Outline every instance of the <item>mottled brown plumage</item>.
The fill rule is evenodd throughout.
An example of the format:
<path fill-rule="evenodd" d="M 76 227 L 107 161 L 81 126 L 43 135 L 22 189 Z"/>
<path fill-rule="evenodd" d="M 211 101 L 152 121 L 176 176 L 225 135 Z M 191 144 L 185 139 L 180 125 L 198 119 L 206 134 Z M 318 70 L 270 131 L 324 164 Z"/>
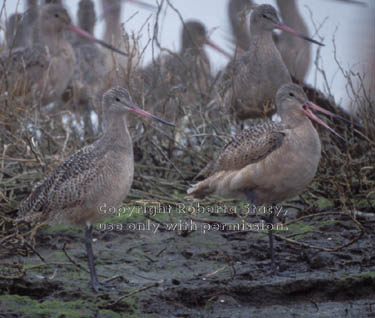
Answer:
<path fill-rule="evenodd" d="M 253 10 L 250 20 L 250 43 L 248 51 L 240 55 L 235 59 L 230 62 L 224 73 L 222 81 L 225 92 L 224 97 L 224 104 L 240 119 L 254 118 L 268 116 L 272 114 L 275 110 L 274 105 L 274 98 L 277 91 L 283 84 L 291 82 L 291 77 L 287 68 L 284 63 L 280 54 L 273 41 L 272 32 L 275 28 L 281 29 L 310 41 L 321 44 L 313 40 L 292 30 L 284 25 L 281 25 L 275 9 L 269 5 L 259 5 Z"/>
<path fill-rule="evenodd" d="M 250 164 L 255 163 L 265 158 L 269 154 L 281 146 L 285 135 L 283 132 L 284 128 L 281 124 L 271 121 L 266 121 L 258 125 L 252 127 L 243 131 L 232 139 L 225 147 L 217 159 L 208 165 L 204 174 L 210 176 L 217 172 L 235 170 L 241 169 Z"/>
<path fill-rule="evenodd" d="M 179 52 L 175 54 L 170 54 L 166 56 L 161 56 L 154 62 L 147 66 L 144 70 L 145 84 L 148 89 L 152 91 L 156 90 L 158 98 L 168 95 L 168 91 L 178 85 L 182 85 L 186 88 L 189 87 L 194 90 L 203 91 L 207 90 L 209 84 L 211 79 L 211 69 L 208 57 L 204 50 L 204 46 L 207 40 L 207 34 L 206 29 L 203 24 L 197 21 L 187 21 L 183 27 L 181 35 L 181 48 Z"/>
<path fill-rule="evenodd" d="M 244 131 L 233 139 L 207 170 L 209 177 L 189 190 L 189 194 L 195 197 L 201 198 L 209 194 L 217 194 L 232 198 L 247 199 L 251 191 L 255 197 L 257 204 L 275 204 L 292 197 L 302 191 L 311 181 L 315 174 L 320 158 L 320 142 L 319 137 L 311 122 L 302 111 L 302 106 L 307 99 L 302 89 L 294 84 L 288 84 L 281 87 L 276 96 L 278 113 L 281 119 L 279 123 L 268 121 Z"/>
<path fill-rule="evenodd" d="M 178 53 L 172 53 L 168 55 L 162 55 L 157 60 L 146 67 L 143 72 L 144 76 L 146 90 L 157 102 L 152 104 L 158 114 L 165 114 L 170 121 L 181 120 L 183 113 L 174 100 L 170 99 L 170 96 L 175 96 L 174 91 L 179 91 L 179 102 L 185 107 L 190 107 L 195 104 L 196 98 L 208 93 L 212 80 L 211 68 L 209 60 L 205 50 L 205 46 L 209 45 L 224 54 L 226 53 L 208 39 L 205 26 L 201 23 L 191 19 L 184 24 L 181 35 L 181 47 Z"/>
<path fill-rule="evenodd" d="M 275 24 L 279 23 L 279 19 L 275 10 L 271 5 L 262 5 L 255 8 L 251 15 L 250 22 L 250 43 L 248 51 L 240 55 L 228 65 L 223 78 L 224 84 L 228 89 L 224 98 L 224 102 L 235 114 L 240 119 L 263 117 L 272 114 L 275 110 L 273 104 L 275 95 L 279 87 L 284 84 L 291 82 L 291 78 L 287 69 L 281 58 L 280 54 L 273 41 L 272 34 Z"/>
<path fill-rule="evenodd" d="M 83 148 L 68 158 L 53 171 L 32 193 L 29 198 L 21 203 L 19 212 L 26 220 L 38 218 L 49 223 L 59 223 L 66 222 L 76 225 L 92 224 L 102 217 L 98 209 L 101 205 L 105 203 L 111 206 L 118 206 L 125 197 L 131 185 L 133 176 L 133 157 L 132 144 L 126 122 L 126 105 L 131 102 L 128 92 L 124 89 L 115 88 L 103 95 L 103 115 L 104 133 L 102 137 L 92 144 Z"/>
<path fill-rule="evenodd" d="M 91 241 L 92 224 L 107 215 L 101 211 L 117 208 L 126 196 L 132 184 L 134 168 L 132 141 L 127 126 L 126 116 L 128 111 L 165 122 L 137 108 L 132 102 L 127 90 L 116 86 L 104 94 L 102 99 L 104 132 L 103 136 L 94 143 L 83 148 L 68 158 L 61 164 L 43 181 L 33 190 L 29 197 L 20 204 L 18 220 L 23 220 L 31 222 L 62 223 L 69 223 L 75 225 L 86 226 L 85 238 L 92 285 L 95 290 L 99 289 L 100 285 L 98 281 L 95 269 Z"/>
<path fill-rule="evenodd" d="M 202 198 L 211 194 L 232 198 L 249 200 L 251 205 L 277 204 L 302 192 L 310 183 L 314 177 L 319 163 L 321 152 L 321 145 L 319 136 L 308 117 L 329 128 L 326 124 L 316 117 L 309 108 L 317 109 L 327 114 L 328 112 L 309 102 L 301 87 L 290 83 L 282 86 L 278 91 L 276 97 L 277 113 L 281 119 L 279 123 L 268 121 L 253 127 L 236 136 L 224 149 L 220 155 L 205 169 L 209 177 L 198 183 L 188 190 L 189 197 Z M 276 271 L 273 253 L 273 237 L 271 228 L 269 232 L 271 263 L 272 271 Z M 273 214 L 265 216 L 266 221 L 272 224 Z"/>
<path fill-rule="evenodd" d="M 6 71 L 10 82 L 9 87 L 12 94 L 22 96 L 26 93 L 27 95 L 43 102 L 49 102 L 58 98 L 65 89 L 73 73 L 75 58 L 72 47 L 64 37 L 64 32 L 71 23 L 70 17 L 65 9 L 58 5 L 47 5 L 41 8 L 39 23 L 40 37 L 41 43 L 37 43 L 30 47 L 25 47 L 14 50 L 9 55 L 7 51 L 0 57 L 3 61 L 2 65 L 7 67 L 0 69 L 2 77 Z"/>

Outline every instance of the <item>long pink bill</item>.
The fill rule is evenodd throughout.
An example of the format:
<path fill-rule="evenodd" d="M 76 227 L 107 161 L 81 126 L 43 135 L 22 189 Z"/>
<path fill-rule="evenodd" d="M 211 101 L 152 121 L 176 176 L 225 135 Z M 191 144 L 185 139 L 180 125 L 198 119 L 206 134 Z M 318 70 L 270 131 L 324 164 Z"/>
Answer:
<path fill-rule="evenodd" d="M 318 111 L 331 116 L 337 117 L 338 116 L 334 114 L 309 101 L 305 102 L 302 108 L 302 111 L 310 118 L 315 121 L 329 130 L 338 137 L 343 140 L 346 141 L 345 139 L 329 126 L 312 112 L 311 109 Z"/>
<path fill-rule="evenodd" d="M 175 124 L 169 122 L 159 118 L 159 117 L 156 116 L 137 107 L 136 105 L 132 104 L 128 104 L 127 107 L 129 110 L 130 111 L 137 114 L 160 122 L 166 125 L 168 125 L 172 127 L 175 127 Z"/>
<path fill-rule="evenodd" d="M 230 59 L 232 58 L 232 55 L 227 52 L 223 49 L 210 40 L 208 39 L 206 39 L 205 43 L 209 46 L 211 47 L 222 54 Z"/>
<path fill-rule="evenodd" d="M 94 42 L 96 42 L 104 47 L 109 49 L 124 56 L 128 56 L 128 54 L 120 50 L 105 42 L 101 40 L 96 38 L 90 34 L 78 27 L 72 24 L 71 23 L 68 27 L 69 30 L 74 32 L 83 37 Z"/>
<path fill-rule="evenodd" d="M 278 24 L 274 27 L 276 28 L 291 34 L 295 36 L 299 37 L 303 39 L 311 42 L 321 46 L 324 46 L 324 44 L 313 39 L 305 35 L 298 32 L 297 32 L 291 28 L 285 25 L 281 24 Z"/>
<path fill-rule="evenodd" d="M 363 126 L 353 121 L 351 121 L 338 115 L 331 112 L 310 102 L 307 102 L 312 104 L 312 106 L 310 107 L 314 108 L 314 106 L 316 110 L 319 111 L 324 114 L 339 119 L 348 123 L 348 124 L 352 124 L 360 128 L 363 128 Z"/>

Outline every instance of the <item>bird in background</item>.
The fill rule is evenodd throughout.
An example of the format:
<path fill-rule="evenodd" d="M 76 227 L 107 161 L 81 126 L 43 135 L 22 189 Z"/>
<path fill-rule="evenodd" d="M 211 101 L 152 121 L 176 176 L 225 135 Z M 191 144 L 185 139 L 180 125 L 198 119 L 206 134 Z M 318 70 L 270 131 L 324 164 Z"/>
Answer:
<path fill-rule="evenodd" d="M 16 50 L 8 50 L 2 53 L 0 57 L 2 61 L 0 68 L 0 77 L 7 80 L 2 81 L 2 85 L 5 85 L 11 96 L 20 96 L 25 100 L 32 100 L 46 104 L 59 99 L 72 77 L 76 61 L 75 55 L 71 45 L 65 36 L 65 32 L 74 32 L 109 49 L 113 50 L 120 54 L 125 54 L 104 42 L 95 38 L 91 35 L 72 24 L 69 14 L 64 7 L 58 4 L 48 4 L 41 7 L 36 21 L 38 32 L 38 39 L 33 45 L 21 47 Z M 28 36 L 34 36 L 32 31 Z"/>
<path fill-rule="evenodd" d="M 290 74 L 273 40 L 272 30 L 278 29 L 308 41 L 321 45 L 324 45 L 300 33 L 281 23 L 274 7 L 270 5 L 259 5 L 254 8 L 250 18 L 250 42 L 249 49 L 244 53 L 234 58 L 228 65 L 223 73 L 221 81 L 221 85 L 223 93 L 223 105 L 228 109 L 240 120 L 263 117 L 272 115 L 275 111 L 274 102 L 275 95 L 278 89 L 284 84 L 292 81 Z"/>

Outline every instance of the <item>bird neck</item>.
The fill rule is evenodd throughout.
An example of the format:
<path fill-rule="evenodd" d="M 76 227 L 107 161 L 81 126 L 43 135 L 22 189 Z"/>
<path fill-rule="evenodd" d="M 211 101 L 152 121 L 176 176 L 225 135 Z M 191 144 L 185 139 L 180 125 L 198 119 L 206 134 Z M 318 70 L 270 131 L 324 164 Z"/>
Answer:
<path fill-rule="evenodd" d="M 193 55 L 200 55 L 203 51 L 204 53 L 203 46 L 204 45 L 198 45 L 198 44 L 193 42 L 191 39 L 187 40 L 186 39 L 182 41 L 181 51 L 181 55 L 182 55 L 188 52 Z"/>
<path fill-rule="evenodd" d="M 46 44 L 52 54 L 58 53 L 61 49 L 62 45 L 63 47 L 67 41 L 64 39 L 62 30 L 56 33 L 57 32 L 50 32 L 50 30 L 43 30 L 41 33 L 41 39 L 45 46 Z"/>
<path fill-rule="evenodd" d="M 289 110 L 285 111 L 279 111 L 278 114 L 279 115 L 284 126 L 288 128 L 289 129 L 294 129 L 302 125 L 307 125 L 312 126 L 312 125 L 311 121 L 307 118 L 305 114 L 304 114 L 300 111 L 294 111 Z"/>
<path fill-rule="evenodd" d="M 190 45 L 188 46 L 182 46 L 180 53 L 180 56 L 184 57 L 185 56 L 203 56 L 205 55 L 205 51 L 204 51 L 203 47 L 199 47 L 194 45 Z"/>
<path fill-rule="evenodd" d="M 131 143 L 131 140 L 127 125 L 127 119 L 125 114 L 121 113 L 122 114 L 114 113 L 104 113 L 103 123 L 104 137 L 112 139 L 114 143 L 119 144 L 123 146 L 128 146 L 129 142 Z"/>
<path fill-rule="evenodd" d="M 277 50 L 272 36 L 272 32 L 268 30 L 258 29 L 251 29 L 251 33 L 250 48 L 255 49 L 253 48 L 258 48 L 262 50 L 262 52 L 268 52 L 267 48 L 273 49 Z"/>

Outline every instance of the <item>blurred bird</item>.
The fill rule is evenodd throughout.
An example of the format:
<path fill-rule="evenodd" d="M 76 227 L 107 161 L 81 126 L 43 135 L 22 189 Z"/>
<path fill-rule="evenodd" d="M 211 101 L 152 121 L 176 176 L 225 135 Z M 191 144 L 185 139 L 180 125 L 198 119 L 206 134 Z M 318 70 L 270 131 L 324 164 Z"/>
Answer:
<path fill-rule="evenodd" d="M 11 51 L 4 52 L 1 56 L 0 74 L 2 89 L 9 90 L 8 95 L 15 96 L 32 97 L 32 99 L 39 101 L 44 104 L 59 99 L 66 88 L 73 74 L 75 62 L 75 56 L 71 46 L 64 36 L 64 32 L 69 30 L 89 39 L 95 41 L 108 48 L 115 49 L 102 41 L 96 39 L 79 28 L 71 24 L 71 20 L 67 12 L 61 5 L 55 4 L 49 4 L 41 7 L 40 16 L 38 20 L 40 41 L 31 47 L 27 46 Z"/>
<path fill-rule="evenodd" d="M 154 95 L 156 100 L 164 99 L 169 96 L 178 86 L 180 91 L 184 91 L 184 95 L 189 96 L 182 102 L 182 106 L 194 103 L 190 98 L 192 93 L 197 94 L 207 94 L 212 81 L 211 66 L 207 55 L 204 49 L 205 45 L 209 46 L 230 58 L 230 55 L 208 39 L 207 32 L 203 24 L 197 21 L 191 20 L 184 24 L 181 35 L 181 48 L 179 52 L 161 56 L 152 63 L 147 66 L 144 70 L 145 85 L 148 92 Z M 166 104 L 164 100 L 161 105 L 167 109 L 157 109 L 156 112 L 164 114 L 168 116 L 169 120 L 175 120 L 179 117 L 178 110 L 175 106 Z"/>
<path fill-rule="evenodd" d="M 283 84 L 291 82 L 291 77 L 273 40 L 272 35 L 273 29 L 279 29 L 320 45 L 322 44 L 302 34 L 298 33 L 285 25 L 281 24 L 274 7 L 267 5 L 261 5 L 254 8 L 250 20 L 250 45 L 248 51 L 240 55 L 229 63 L 222 77 L 222 84 L 224 91 L 224 105 L 232 111 L 238 119 L 257 118 L 271 115 L 275 111 L 273 103 L 275 95 L 277 91 Z"/>

